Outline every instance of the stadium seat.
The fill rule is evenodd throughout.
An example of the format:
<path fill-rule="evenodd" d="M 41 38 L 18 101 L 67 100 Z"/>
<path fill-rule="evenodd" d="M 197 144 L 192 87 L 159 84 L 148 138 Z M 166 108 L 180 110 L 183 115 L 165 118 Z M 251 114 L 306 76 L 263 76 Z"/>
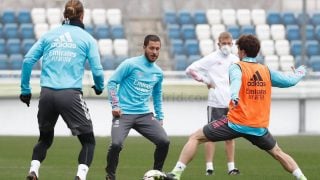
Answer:
<path fill-rule="evenodd" d="M 113 25 L 112 27 L 111 25 L 111 30 L 112 38 L 115 39 L 124 39 L 125 37 L 125 31 L 123 26 L 121 25 Z"/>
<path fill-rule="evenodd" d="M 34 40 L 36 39 L 23 39 L 21 45 L 21 49 L 24 56 L 30 49 L 36 41 Z"/>
<path fill-rule="evenodd" d="M 103 55 L 105 56 L 101 56 L 101 63 L 103 67 L 104 70 L 114 70 L 115 68 L 114 64 L 115 58 L 113 55 Z"/>
<path fill-rule="evenodd" d="M 18 27 L 18 24 L 14 23 L 7 23 L 9 24 L 5 24 L 3 30 L 3 31 L 5 38 L 9 39 L 14 38 L 20 38 Z"/>
<path fill-rule="evenodd" d="M 279 68 L 279 57 L 275 55 L 268 55 L 264 57 L 264 63 L 267 67 L 268 65 L 268 68 L 274 70 L 278 70 Z"/>
<path fill-rule="evenodd" d="M 107 24 L 98 24 L 100 25 L 96 25 L 95 30 L 95 37 L 98 39 L 106 39 L 110 38 L 110 34 L 109 27 Z"/>
<path fill-rule="evenodd" d="M 198 41 L 194 39 L 187 39 L 185 42 L 184 46 L 185 48 L 186 54 L 190 56 L 191 55 L 198 55 L 200 54 Z"/>
<path fill-rule="evenodd" d="M 282 15 L 282 21 L 284 25 L 288 25 L 297 24 L 297 20 L 295 14 L 292 12 L 283 12 Z"/>
<path fill-rule="evenodd" d="M 217 24 L 221 24 L 221 11 L 218 9 L 208 9 L 206 12 L 206 16 L 209 24 L 212 25 Z"/>
<path fill-rule="evenodd" d="M 4 9 L 2 13 L 1 19 L 3 24 L 14 23 L 16 23 L 16 18 L 15 11 L 11 9 Z"/>
<path fill-rule="evenodd" d="M 222 12 L 222 16 L 223 24 L 228 25 L 236 25 L 236 13 L 234 9 L 223 9 Z"/>
<path fill-rule="evenodd" d="M 314 13 L 311 17 L 311 21 L 312 25 L 316 26 L 319 25 L 320 25 L 320 13 L 318 12 Z"/>
<path fill-rule="evenodd" d="M 207 24 L 197 24 L 196 27 L 195 32 L 196 30 L 196 36 L 198 40 L 209 39 L 210 39 L 211 34 L 210 30 L 210 26 Z"/>
<path fill-rule="evenodd" d="M 255 31 L 255 27 L 252 25 L 243 25 L 241 28 L 240 33 L 243 34 L 250 34 L 255 35 L 256 34 Z"/>
<path fill-rule="evenodd" d="M 266 13 L 264 9 L 253 9 L 251 12 L 251 18 L 254 25 L 257 25 L 266 24 Z"/>
<path fill-rule="evenodd" d="M 266 40 L 270 39 L 270 34 L 271 36 L 270 29 L 269 25 L 265 24 L 259 24 L 261 25 L 257 25 L 256 28 L 256 34 L 259 40 Z"/>
<path fill-rule="evenodd" d="M 9 56 L 9 67 L 13 70 L 21 70 L 22 67 L 23 57 L 21 54 L 13 54 Z"/>
<path fill-rule="evenodd" d="M 276 40 L 275 43 L 275 48 L 276 54 L 280 56 L 285 55 L 290 55 L 290 45 L 288 41 L 289 40 Z"/>
<path fill-rule="evenodd" d="M 24 23 L 20 25 L 20 34 L 22 39 L 26 39 L 35 38 L 34 34 L 34 30 L 33 26 L 34 27 L 32 23 Z"/>
<path fill-rule="evenodd" d="M 108 9 L 106 12 L 106 14 L 109 25 L 113 26 L 116 25 L 121 25 L 122 23 L 122 14 L 120 9 L 115 8 L 113 9 Z"/>
<path fill-rule="evenodd" d="M 166 10 L 164 13 L 164 17 L 163 19 L 165 24 L 178 24 L 177 16 L 176 15 L 175 11 L 171 10 Z"/>
<path fill-rule="evenodd" d="M 171 52 L 170 52 L 173 57 L 175 55 L 178 54 L 180 55 L 185 53 L 184 48 L 183 41 L 180 39 L 172 39 L 170 44 L 170 48 Z"/>
<path fill-rule="evenodd" d="M 311 56 L 309 61 L 311 62 L 309 62 L 311 67 L 313 71 L 315 71 L 319 72 L 320 70 L 320 56 L 318 55 L 314 56 Z"/>
<path fill-rule="evenodd" d="M 282 24 L 281 16 L 279 12 L 275 11 L 269 11 L 267 14 L 267 19 L 266 19 L 268 24 L 270 25 L 275 24 Z"/>
<path fill-rule="evenodd" d="M 295 63 L 294 64 L 294 59 L 292 55 L 282 55 L 284 56 L 280 56 L 280 69 L 285 72 L 292 71 L 291 67 L 294 67 Z"/>
<path fill-rule="evenodd" d="M 320 40 L 320 25 L 317 25 L 315 28 L 315 38 L 318 40 Z"/>
<path fill-rule="evenodd" d="M 117 56 L 115 59 L 114 64 L 114 69 L 120 65 L 124 60 L 128 58 L 128 56 L 124 55 L 119 55 L 121 56 Z"/>
<path fill-rule="evenodd" d="M 43 8 L 33 8 L 31 11 L 31 15 L 33 23 L 36 24 L 42 23 L 46 23 L 46 10 Z"/>
<path fill-rule="evenodd" d="M 285 28 L 283 24 L 272 24 L 270 30 L 272 39 L 275 40 L 284 40 L 285 38 Z"/>
<path fill-rule="evenodd" d="M 178 54 L 174 56 L 174 70 L 180 71 L 184 71 L 186 69 L 187 65 L 187 56 L 185 55 L 178 55 Z"/>
<path fill-rule="evenodd" d="M 91 24 L 85 24 L 85 30 L 94 37 L 95 37 L 94 26 Z"/>
<path fill-rule="evenodd" d="M 115 54 L 115 55 L 121 57 L 119 56 L 127 57 L 128 55 L 129 48 L 128 45 L 128 40 L 126 39 L 115 39 L 113 42 L 113 46 Z"/>
<path fill-rule="evenodd" d="M 111 39 L 101 39 L 99 40 L 98 41 L 98 45 L 100 53 L 102 56 L 109 55 L 113 55 L 113 43 Z"/>
<path fill-rule="evenodd" d="M 302 45 L 301 40 L 294 40 L 292 41 L 291 41 L 290 45 L 290 49 L 291 55 L 295 56 L 300 55 L 301 55 L 302 49 Z"/>
<path fill-rule="evenodd" d="M 6 45 L 6 49 L 8 54 L 16 54 L 21 53 L 21 44 L 20 39 L 8 39 Z"/>
<path fill-rule="evenodd" d="M 49 24 L 57 24 L 61 23 L 62 19 L 62 13 L 60 8 L 48 8 L 46 11 L 46 16 Z"/>
<path fill-rule="evenodd" d="M 300 34 L 300 30 L 298 26 L 298 25 L 288 25 L 286 31 L 287 38 L 289 41 L 296 40 L 302 39 L 301 38 Z"/>
<path fill-rule="evenodd" d="M 92 14 L 92 18 L 94 25 L 106 25 L 107 23 L 107 21 L 106 10 L 101 8 L 95 8 L 97 9 L 93 9 L 91 12 Z"/>
<path fill-rule="evenodd" d="M 306 53 L 308 56 L 312 56 L 319 55 L 319 51 L 320 47 L 319 46 L 319 42 L 316 40 L 309 40 L 307 41 L 306 42 Z"/>
<path fill-rule="evenodd" d="M 184 24 L 181 26 L 181 30 L 182 38 L 186 40 L 187 39 L 196 39 L 196 36 L 195 29 L 194 25 L 190 24 Z"/>
<path fill-rule="evenodd" d="M 202 58 L 201 57 L 200 55 L 190 55 L 187 59 L 187 63 L 186 61 L 187 65 L 188 66 L 194 62 Z"/>
<path fill-rule="evenodd" d="M 0 38 L 0 54 L 2 54 L 6 53 L 6 43 L 4 39 Z"/>
<path fill-rule="evenodd" d="M 17 18 L 18 23 L 22 24 L 25 23 L 32 23 L 31 14 L 30 10 L 26 9 L 22 9 L 18 11 Z"/>
<path fill-rule="evenodd" d="M 226 31 L 226 27 L 222 24 L 215 24 L 211 26 L 211 30 L 212 36 L 214 40 L 217 40 L 220 34 L 221 33 L 225 31 Z"/>
<path fill-rule="evenodd" d="M 295 56 L 294 60 L 295 58 L 295 66 L 296 68 L 303 64 L 307 66 L 308 67 L 312 66 L 310 65 L 308 56 L 304 56 L 304 61 L 300 55 L 296 56 Z"/>
<path fill-rule="evenodd" d="M 194 23 L 197 24 L 207 24 L 206 12 L 203 10 L 195 10 L 193 15 Z"/>
<path fill-rule="evenodd" d="M 181 34 L 180 27 L 178 24 L 169 24 L 167 25 L 167 29 L 168 37 L 171 39 L 179 39 L 181 38 Z"/>
<path fill-rule="evenodd" d="M 306 40 L 314 40 L 315 38 L 315 33 L 314 26 L 312 25 L 307 25 L 305 31 L 306 36 Z"/>
<path fill-rule="evenodd" d="M 5 38 L 5 36 L 3 32 L 3 26 L 0 22 L 0 39 Z"/>
<path fill-rule="evenodd" d="M 303 23 L 308 24 L 312 23 L 311 22 L 311 20 L 309 19 L 311 19 L 308 13 L 303 15 L 303 13 L 298 13 L 297 18 L 297 22 L 299 26 L 300 24 L 300 27 Z"/>
<path fill-rule="evenodd" d="M 236 25 L 230 25 L 228 26 L 227 27 L 227 31 L 232 34 L 233 39 L 238 39 L 240 35 L 240 28 Z"/>
<path fill-rule="evenodd" d="M 205 56 L 213 52 L 215 49 L 214 41 L 211 39 L 204 39 L 199 41 L 199 45 L 200 55 Z"/>
<path fill-rule="evenodd" d="M 251 25 L 251 17 L 250 10 L 248 9 L 238 9 L 237 11 L 236 18 L 237 16 L 237 21 L 240 26 L 249 25 Z"/>
<path fill-rule="evenodd" d="M 46 23 L 37 23 L 39 24 L 35 24 L 34 31 L 36 39 L 39 39 L 44 33 L 48 32 L 49 28 L 49 25 Z"/>
<path fill-rule="evenodd" d="M 85 28 L 87 25 L 91 25 L 92 23 L 92 14 L 91 9 L 85 8 L 84 11 L 83 24 L 84 22 Z"/>
<path fill-rule="evenodd" d="M 8 70 L 9 69 L 8 66 L 8 58 L 7 54 L 1 54 L 0 52 L 0 70 Z"/>
<path fill-rule="evenodd" d="M 261 43 L 261 52 L 263 56 L 270 55 L 274 55 L 275 50 L 274 45 L 274 44 L 273 40 L 262 40 Z"/>
<path fill-rule="evenodd" d="M 191 14 L 188 10 L 180 10 L 179 12 L 178 10 L 177 17 L 178 15 L 178 20 L 179 24 L 183 25 L 186 24 L 194 24 L 193 18 Z"/>

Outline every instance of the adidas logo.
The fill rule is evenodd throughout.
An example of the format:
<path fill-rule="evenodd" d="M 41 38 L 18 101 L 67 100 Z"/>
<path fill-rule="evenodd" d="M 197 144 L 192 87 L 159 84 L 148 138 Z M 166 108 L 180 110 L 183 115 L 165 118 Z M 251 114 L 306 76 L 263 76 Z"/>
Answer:
<path fill-rule="evenodd" d="M 74 49 L 76 48 L 76 44 L 74 43 L 73 42 L 72 38 L 69 32 L 67 32 L 59 36 L 59 38 L 56 38 L 52 44 L 52 47 L 63 48 L 70 48 Z"/>
<path fill-rule="evenodd" d="M 251 77 L 249 82 L 246 84 L 249 86 L 266 86 L 266 84 L 267 83 L 263 82 L 263 80 L 259 72 L 257 70 L 252 77 Z"/>

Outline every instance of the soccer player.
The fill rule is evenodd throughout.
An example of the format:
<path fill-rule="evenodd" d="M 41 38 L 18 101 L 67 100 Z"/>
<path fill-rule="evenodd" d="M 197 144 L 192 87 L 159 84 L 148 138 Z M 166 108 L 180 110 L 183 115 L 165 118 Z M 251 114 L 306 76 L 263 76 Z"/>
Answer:
<path fill-rule="evenodd" d="M 197 61 L 193 63 L 186 69 L 186 73 L 190 76 L 197 81 L 202 82 L 208 86 L 209 90 L 208 98 L 207 115 L 208 123 L 215 121 L 227 115 L 228 109 L 228 105 L 230 101 L 229 75 L 228 70 L 231 64 L 239 61 L 238 57 L 231 53 L 231 48 L 233 44 L 232 39 L 232 35 L 228 32 L 223 32 L 219 35 L 218 42 L 219 49 L 213 52 Z M 235 166 L 234 159 L 234 152 L 235 144 L 234 140 L 226 140 L 225 144 L 227 159 L 228 175 L 236 175 L 241 173 Z M 206 142 L 204 145 L 205 149 L 206 171 L 206 175 L 212 175 L 214 171 L 213 160 L 215 148 L 215 144 L 211 142 Z"/>
<path fill-rule="evenodd" d="M 84 9 L 82 3 L 78 0 L 68 0 L 65 5 L 63 25 L 50 31 L 41 37 L 33 46 L 25 56 L 22 67 L 21 88 L 21 93 L 20 97 L 21 101 L 29 106 L 31 98 L 30 77 L 33 65 L 42 58 L 41 83 L 40 81 L 41 89 L 40 98 L 38 108 L 38 120 L 40 135 L 38 142 L 34 147 L 32 157 L 31 166 L 26 180 L 37 180 L 39 177 L 39 169 L 42 161 L 45 159 L 47 151 L 52 144 L 54 137 L 54 127 L 60 114 L 73 135 L 77 136 L 82 146 L 81 150 L 78 157 L 78 170 L 75 179 L 85 180 L 88 170 L 93 158 L 95 146 L 95 139 L 94 137 L 92 123 L 87 106 L 82 97 L 82 79 L 84 72 L 84 68 L 87 58 L 93 73 L 94 84 L 93 88 L 97 95 L 101 94 L 104 88 L 104 73 L 100 62 L 100 58 L 97 44 L 91 35 L 84 30 L 84 25 L 82 22 L 84 14 Z"/>
<path fill-rule="evenodd" d="M 144 40 L 144 54 L 140 56 L 127 59 L 121 63 L 109 80 L 107 86 L 109 100 L 111 104 L 113 117 L 112 122 L 111 136 L 112 140 L 110 144 L 107 156 L 106 179 L 116 180 L 116 169 L 118 164 L 120 151 L 122 150 L 123 143 L 128 134 L 130 129 L 134 129 L 156 145 L 156 148 L 154 154 L 154 160 L 153 169 L 161 171 L 168 152 L 169 145 L 169 141 L 166 133 L 162 126 L 163 122 L 162 101 L 162 89 L 163 73 L 159 66 L 155 63 L 158 58 L 161 47 L 160 37 L 154 35 L 147 35 Z M 155 115 L 149 110 L 148 103 L 152 95 Z"/>
<path fill-rule="evenodd" d="M 292 157 L 282 151 L 268 129 L 269 123 L 271 96 L 271 86 L 283 88 L 293 86 L 299 82 L 305 75 L 306 71 L 305 67 L 301 66 L 295 70 L 292 75 L 286 75 L 278 71 L 269 69 L 267 66 L 257 63 L 256 57 L 260 49 L 260 42 L 254 35 L 243 35 L 237 40 L 238 52 L 240 62 L 230 66 L 229 73 L 231 85 L 231 98 L 228 115 L 225 117 L 206 125 L 192 134 L 182 150 L 178 161 L 172 172 L 167 174 L 167 179 L 173 179 L 178 180 L 188 164 L 195 155 L 198 145 L 205 142 L 212 141 L 212 142 L 229 140 L 234 138 L 243 137 L 261 149 L 268 153 L 282 165 L 285 170 L 293 174 L 299 180 L 306 180 L 306 178 Z"/>

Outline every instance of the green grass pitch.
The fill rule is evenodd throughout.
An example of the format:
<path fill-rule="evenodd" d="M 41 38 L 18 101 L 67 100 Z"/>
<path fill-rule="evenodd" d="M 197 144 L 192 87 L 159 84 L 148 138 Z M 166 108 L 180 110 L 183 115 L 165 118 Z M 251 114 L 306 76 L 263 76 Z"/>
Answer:
<path fill-rule="evenodd" d="M 245 180 L 293 180 L 293 176 L 285 171 L 278 162 L 271 158 L 271 156 L 252 145 L 247 141 L 241 138 L 236 140 L 236 166 L 241 170 L 241 175 L 231 177 L 226 174 L 226 160 L 223 142 L 218 143 L 216 147 L 215 165 L 216 171 L 214 177 L 206 177 L 204 174 L 204 156 L 203 145 L 200 145 L 196 156 L 188 166 L 182 177 L 183 180 L 194 180 L 211 179 L 226 180 L 230 179 Z M 65 180 L 74 178 L 77 169 L 77 158 L 80 148 L 80 144 L 76 137 L 56 137 L 52 146 L 49 150 L 46 159 L 42 164 L 40 171 L 40 179 L 45 180 L 51 180 L 56 179 Z M 32 149 L 37 140 L 37 137 L 28 137 L 0 136 L 0 179 L 20 180 L 25 178 L 29 167 Z M 154 146 L 147 140 L 141 137 L 130 137 L 126 138 L 124 148 L 120 155 L 120 161 L 117 172 L 119 180 L 137 180 L 141 179 L 144 173 L 152 167 Z M 310 179 L 320 179 L 320 136 L 281 136 L 276 138 L 281 148 L 296 160 L 305 174 Z M 107 147 L 110 141 L 110 137 L 96 137 L 97 142 L 94 160 L 88 174 L 87 179 L 92 180 L 104 179 L 105 173 L 104 171 Z M 180 152 L 188 137 L 170 137 L 171 143 L 169 153 L 164 167 L 164 171 L 170 171 L 176 163 Z"/>

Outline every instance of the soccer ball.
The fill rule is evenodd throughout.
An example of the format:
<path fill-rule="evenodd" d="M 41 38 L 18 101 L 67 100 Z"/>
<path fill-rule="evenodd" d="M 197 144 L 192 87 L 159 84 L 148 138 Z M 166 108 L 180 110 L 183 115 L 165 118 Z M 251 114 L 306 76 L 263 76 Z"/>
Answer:
<path fill-rule="evenodd" d="M 167 176 L 162 172 L 158 170 L 150 170 L 146 172 L 143 177 L 143 180 L 164 180 L 164 176 L 165 177 Z"/>

